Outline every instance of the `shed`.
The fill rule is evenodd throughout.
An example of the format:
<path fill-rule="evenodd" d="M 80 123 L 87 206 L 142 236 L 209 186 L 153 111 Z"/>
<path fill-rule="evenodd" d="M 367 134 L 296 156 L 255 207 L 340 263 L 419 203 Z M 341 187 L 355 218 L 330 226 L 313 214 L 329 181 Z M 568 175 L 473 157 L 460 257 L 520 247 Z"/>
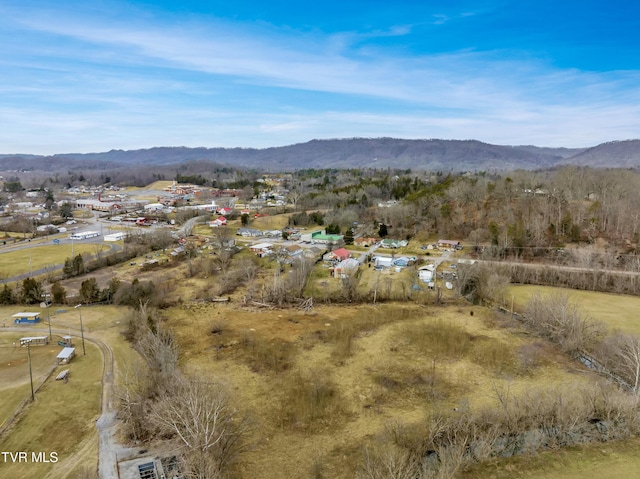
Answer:
<path fill-rule="evenodd" d="M 29 343 L 34 346 L 39 345 L 47 345 L 49 340 L 48 336 L 38 336 L 34 337 L 26 337 L 20 338 L 20 346 L 24 346 L 28 343 Z"/>
<path fill-rule="evenodd" d="M 75 355 L 75 348 L 73 347 L 64 347 L 61 351 L 57 356 L 57 363 L 60 364 L 68 364 Z"/>
<path fill-rule="evenodd" d="M 12 316 L 15 324 L 26 323 L 32 324 L 36 323 L 40 321 L 40 312 L 18 312 Z"/>

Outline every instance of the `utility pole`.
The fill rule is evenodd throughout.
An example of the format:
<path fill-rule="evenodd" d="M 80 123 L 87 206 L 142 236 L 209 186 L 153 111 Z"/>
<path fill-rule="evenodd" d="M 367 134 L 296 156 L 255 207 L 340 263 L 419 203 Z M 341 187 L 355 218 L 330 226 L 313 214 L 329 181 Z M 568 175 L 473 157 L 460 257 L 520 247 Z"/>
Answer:
<path fill-rule="evenodd" d="M 31 340 L 27 340 L 28 360 L 30 378 L 31 390 L 31 396 L 33 402 L 35 399 L 33 384 L 32 367 L 30 351 L 30 344 Z"/>
<path fill-rule="evenodd" d="M 81 309 L 82 304 L 79 304 L 73 308 L 77 309 L 79 313 L 80 324 L 81 330 L 81 334 L 83 351 L 83 355 L 87 355 L 86 354 L 83 329 L 82 317 L 80 307 Z"/>
<path fill-rule="evenodd" d="M 43 295 L 45 299 L 45 307 L 47 311 L 47 317 L 49 329 L 50 337 L 50 341 L 52 341 L 52 334 L 50 318 L 49 305 L 47 298 L 50 295 L 47 293 L 43 293 Z"/>

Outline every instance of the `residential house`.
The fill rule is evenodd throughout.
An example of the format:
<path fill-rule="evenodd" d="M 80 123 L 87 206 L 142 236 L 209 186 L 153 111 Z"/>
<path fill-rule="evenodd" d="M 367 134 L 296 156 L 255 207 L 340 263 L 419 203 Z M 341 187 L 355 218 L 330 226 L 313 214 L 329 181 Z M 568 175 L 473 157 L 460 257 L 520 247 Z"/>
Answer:
<path fill-rule="evenodd" d="M 462 245 L 460 241 L 454 240 L 439 239 L 437 244 L 439 248 L 456 249 L 462 249 Z"/>
<path fill-rule="evenodd" d="M 304 249 L 303 254 L 305 258 L 313 260 L 314 262 L 319 260 L 321 258 L 323 251 L 321 248 L 314 246 Z"/>
<path fill-rule="evenodd" d="M 378 240 L 376 238 L 370 237 L 362 237 L 354 239 L 354 245 L 364 247 L 368 247 L 377 244 Z"/>
<path fill-rule="evenodd" d="M 214 220 L 209 222 L 209 226 L 211 227 L 215 227 L 226 226 L 227 224 L 227 218 L 223 216 L 219 216 L 218 218 Z"/>
<path fill-rule="evenodd" d="M 431 264 L 423 266 L 418 269 L 418 275 L 419 279 L 423 282 L 428 283 L 432 281 L 435 275 L 435 265 Z"/>
<path fill-rule="evenodd" d="M 343 261 L 349 258 L 351 258 L 351 251 L 349 251 L 343 248 L 337 248 L 339 249 L 335 249 L 329 253 L 327 254 L 330 254 L 334 260 L 339 261 Z"/>
<path fill-rule="evenodd" d="M 250 251 L 255 254 L 261 257 L 267 256 L 268 255 L 272 253 L 272 249 L 273 245 L 272 243 L 259 243 L 248 247 Z"/>
<path fill-rule="evenodd" d="M 258 230 L 259 229 L 245 228 L 239 228 L 236 234 L 245 237 L 258 237 L 263 236 L 263 235 L 262 231 Z"/>
<path fill-rule="evenodd" d="M 333 276 L 336 278 L 345 278 L 349 276 L 358 270 L 360 264 L 357 259 L 348 258 L 339 262 L 333 269 Z"/>
<path fill-rule="evenodd" d="M 332 243 L 336 244 L 343 242 L 343 235 L 330 234 L 326 234 L 326 230 L 319 230 L 311 232 L 302 234 L 300 239 L 304 242 L 311 243 L 325 244 Z"/>
<path fill-rule="evenodd" d="M 393 266 L 395 260 L 391 257 L 383 256 L 374 256 L 373 258 L 374 266 L 378 269 L 388 268 Z"/>
<path fill-rule="evenodd" d="M 403 257 L 405 256 L 397 258 L 394 262 L 395 266 L 400 267 L 406 267 L 411 265 L 415 263 L 416 258 L 414 257 Z"/>
<path fill-rule="evenodd" d="M 391 239 L 385 238 L 380 243 L 381 247 L 383 248 L 396 249 L 400 248 L 405 247 L 408 245 L 408 241 L 404 240 Z"/>

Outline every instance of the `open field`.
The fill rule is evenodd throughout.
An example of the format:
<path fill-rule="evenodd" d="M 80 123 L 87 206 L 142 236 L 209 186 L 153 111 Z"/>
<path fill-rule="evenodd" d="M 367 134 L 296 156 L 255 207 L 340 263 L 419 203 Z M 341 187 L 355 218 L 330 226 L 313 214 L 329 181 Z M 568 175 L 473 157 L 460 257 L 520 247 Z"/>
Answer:
<path fill-rule="evenodd" d="M 384 434 L 390 423 L 418 424 L 432 409 L 482 406 L 495 403 L 495 388 L 507 388 L 516 394 L 526 389 L 556 384 L 589 382 L 591 374 L 544 344 L 529 337 L 495 327 L 490 311 L 460 303 L 441 308 L 396 303 L 374 306 L 318 306 L 312 311 L 243 309 L 233 305 L 197 305 L 166 310 L 167 325 L 178 335 L 182 367 L 186 370 L 223 381 L 232 389 L 236 404 L 256 418 L 257 444 L 242 462 L 241 477 L 279 478 L 284 477 L 310 477 L 320 463 L 324 477 L 354 477 L 364 446 Z M 533 354 L 534 360 L 523 362 L 523 354 Z"/>
<path fill-rule="evenodd" d="M 67 244 L 60 244 L 56 245 L 48 244 L 32 248 L 23 249 L 16 251 L 0 252 L 0 259 L 2 263 L 2 274 L 8 277 L 10 277 L 24 273 L 28 273 L 30 269 L 34 271 L 51 265 L 62 264 L 68 258 L 72 257 L 72 248 L 74 255 L 81 254 L 94 254 L 98 251 L 105 251 L 109 249 L 107 245 L 79 244 L 77 243 L 73 245 Z"/>
<path fill-rule="evenodd" d="M 631 440 L 566 448 L 507 459 L 489 461 L 459 475 L 460 479 L 476 479 L 480 478 L 493 479 L 584 479 L 632 478 L 640 476 L 640 457 L 637 453 L 640 449 L 640 438 Z"/>
<path fill-rule="evenodd" d="M 100 412 L 100 399 L 102 368 L 101 356 L 97 347 L 87 343 L 87 356 L 83 356 L 81 352 L 69 365 L 59 366 L 56 370 L 71 369 L 68 384 L 61 381 L 56 381 L 53 374 L 37 393 L 35 402 L 27 406 L 16 423 L 0 440 L 0 450 L 7 451 L 43 452 L 47 455 L 51 452 L 56 452 L 59 459 L 57 463 L 2 463 L 2 477 L 38 478 L 45 477 L 65 477 L 79 465 L 86 463 L 95 465 L 95 457 L 90 454 L 85 458 L 83 453 L 90 453 L 96 440 L 95 421 Z"/>
<path fill-rule="evenodd" d="M 31 335 L 26 333 L 2 333 L 0 336 L 0 394 L 3 398 L 0 402 L 0 427 L 11 416 L 21 401 L 30 396 L 30 384 L 27 351 L 27 347 L 19 347 L 19 338 Z M 55 362 L 55 358 L 61 348 L 50 343 L 48 346 L 31 346 L 32 371 L 35 388 L 41 382 Z M 36 335 L 47 335 L 44 333 L 37 333 Z"/>
<path fill-rule="evenodd" d="M 52 328 L 59 330 L 70 329 L 77 355 L 69 366 L 57 366 L 56 371 L 69 367 L 71 374 L 68 385 L 54 381 L 55 372 L 36 395 L 36 403 L 28 405 L 20 419 L 0 441 L 1 450 L 58 452 L 59 463 L 6 468 L 7 477 L 46 477 L 50 479 L 62 479 L 68 477 L 76 477 L 78 473 L 95 470 L 97 462 L 98 440 L 94 422 L 100 413 L 102 362 L 99 350 L 87 338 L 85 344 L 87 355 L 83 357 L 79 326 L 79 313 L 82 312 L 85 336 L 98 338 L 109 344 L 114 352 L 116 384 L 122 384 L 125 372 L 133 367 L 140 358 L 122 335 L 128 316 L 128 308 L 110 306 L 83 307 L 80 311 L 69 307 L 57 309 L 67 311 L 52 315 Z M 29 396 L 28 372 L 20 376 L 20 369 L 27 371 L 23 358 L 12 370 L 6 356 L 14 349 L 0 347 L 0 393 L 4 399 L 0 402 L 0 413 L 4 416 L 12 413 L 20 402 Z M 39 385 L 42 368 L 48 370 L 61 347 L 51 345 L 44 347 L 31 347 L 34 370 L 34 383 Z M 12 345 L 14 339 L 28 334 L 8 332 L 0 333 L 1 346 Z M 11 316 L 17 307 L 2 307 L 0 313 L 2 318 Z M 44 335 L 46 330 L 46 320 L 37 325 L 38 331 L 28 335 Z M 47 358 L 46 365 L 42 366 L 40 359 L 45 350 L 53 350 Z M 4 464 L 0 470 L 0 476 L 5 477 Z M 8 388 L 8 380 L 16 387 Z M 59 336 L 54 334 L 54 342 Z"/>
<path fill-rule="evenodd" d="M 583 312 L 593 319 L 603 322 L 612 330 L 616 329 L 625 332 L 640 335 L 640 319 L 638 315 L 640 308 L 640 298 L 634 296 L 576 290 L 543 286 L 515 285 L 509 288 L 508 296 L 514 295 L 514 308 L 518 311 L 523 311 L 532 295 L 538 292 L 543 295 L 558 293 L 565 293 L 576 303 Z"/>
<path fill-rule="evenodd" d="M 288 219 L 291 214 L 278 214 L 280 215 L 260 216 L 260 217 L 251 219 L 248 227 L 263 230 L 274 230 L 278 229 L 280 230 L 286 227 L 288 223 Z M 323 229 L 320 226 L 316 228 L 309 227 L 308 229 Z"/>
<path fill-rule="evenodd" d="M 146 186 L 144 189 L 155 190 L 163 190 L 168 187 L 169 187 L 175 182 L 171 181 L 165 180 L 160 180 L 155 182 L 154 182 Z M 131 188 L 127 188 L 128 191 Z"/>

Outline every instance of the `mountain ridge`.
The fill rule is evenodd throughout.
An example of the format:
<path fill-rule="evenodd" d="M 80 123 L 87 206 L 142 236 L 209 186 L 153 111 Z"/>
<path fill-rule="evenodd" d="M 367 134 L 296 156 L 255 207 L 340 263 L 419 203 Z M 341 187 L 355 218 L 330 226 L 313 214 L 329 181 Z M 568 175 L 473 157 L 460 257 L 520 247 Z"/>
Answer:
<path fill-rule="evenodd" d="M 475 140 L 405 139 L 381 137 L 373 138 L 314 139 L 303 143 L 268 148 L 218 147 L 168 147 L 164 146 L 133 150 L 113 149 L 107 152 L 89 153 L 69 153 L 49 155 L 15 154 L 0 154 L 0 171 L 15 170 L 18 163 L 22 169 L 49 171 L 57 169 L 98 169 L 103 170 L 144 165 L 169 165 L 202 160 L 235 167 L 256 168 L 271 171 L 280 171 L 310 168 L 390 168 L 451 171 L 534 169 L 550 168 L 568 164 L 597 167 L 640 167 L 640 140 L 613 141 L 585 148 L 545 147 L 530 145 L 496 145 Z"/>

